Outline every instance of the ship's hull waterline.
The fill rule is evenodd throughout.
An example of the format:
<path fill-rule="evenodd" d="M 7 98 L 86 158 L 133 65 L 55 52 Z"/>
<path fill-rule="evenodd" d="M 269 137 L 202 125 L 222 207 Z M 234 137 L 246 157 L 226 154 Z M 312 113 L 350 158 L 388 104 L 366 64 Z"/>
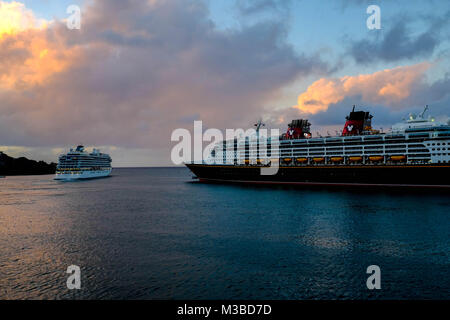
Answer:
<path fill-rule="evenodd" d="M 54 180 L 64 180 L 68 181 L 75 180 L 90 179 L 101 178 L 105 177 L 110 176 L 112 169 L 107 169 L 103 170 L 88 170 L 84 171 L 82 170 L 78 171 L 68 172 L 61 173 L 57 172 L 54 178 Z"/>
<path fill-rule="evenodd" d="M 261 168 L 256 166 L 207 165 L 201 164 L 185 164 L 193 172 L 200 181 L 205 182 L 263 184 L 298 185 L 351 186 L 386 187 L 416 187 L 439 188 L 450 188 L 450 180 L 445 178 L 450 176 L 450 165 L 437 164 L 423 165 L 342 165 L 292 166 L 280 166 L 278 172 L 274 175 L 261 175 Z"/>

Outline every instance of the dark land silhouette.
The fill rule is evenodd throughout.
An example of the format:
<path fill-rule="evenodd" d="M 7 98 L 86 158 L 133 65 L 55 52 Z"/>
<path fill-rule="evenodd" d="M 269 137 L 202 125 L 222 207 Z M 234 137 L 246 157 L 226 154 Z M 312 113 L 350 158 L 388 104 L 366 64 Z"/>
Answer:
<path fill-rule="evenodd" d="M 15 158 L 11 157 L 0 151 L 0 176 L 15 175 L 34 175 L 53 174 L 55 173 L 57 164 L 53 162 L 49 164 L 43 161 L 37 161 L 28 159 L 24 157 Z"/>

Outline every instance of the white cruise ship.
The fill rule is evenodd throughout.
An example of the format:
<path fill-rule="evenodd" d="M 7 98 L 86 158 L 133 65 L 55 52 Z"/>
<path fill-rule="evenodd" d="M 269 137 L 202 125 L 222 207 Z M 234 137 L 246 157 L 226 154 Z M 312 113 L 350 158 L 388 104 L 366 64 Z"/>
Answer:
<path fill-rule="evenodd" d="M 84 146 L 80 145 L 74 150 L 71 148 L 67 154 L 60 155 L 54 180 L 66 180 L 85 179 L 89 179 L 109 176 L 112 170 L 111 165 L 111 159 L 109 155 L 101 153 L 98 149 L 94 149 L 90 154 L 84 150 Z"/>

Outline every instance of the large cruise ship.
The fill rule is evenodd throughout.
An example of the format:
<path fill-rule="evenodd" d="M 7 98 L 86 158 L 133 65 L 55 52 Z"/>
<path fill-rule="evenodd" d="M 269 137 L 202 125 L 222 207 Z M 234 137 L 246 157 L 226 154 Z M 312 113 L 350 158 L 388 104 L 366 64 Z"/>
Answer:
<path fill-rule="evenodd" d="M 311 137 L 309 120 L 295 120 L 290 123 L 287 132 L 279 137 L 276 143 L 279 148 L 271 148 L 271 144 L 276 144 L 273 138 L 264 138 L 267 149 L 262 156 L 259 147 L 252 146 L 252 140 L 261 146 L 261 139 L 256 131 L 256 137 L 247 136 L 217 143 L 206 161 L 185 164 L 201 182 L 209 182 L 318 185 L 389 186 L 439 187 L 450 188 L 450 123 L 440 122 L 431 117 L 423 117 L 428 107 L 419 115 L 410 114 L 403 122 L 393 125 L 389 133 L 383 133 L 373 129 L 371 124 L 372 116 L 369 112 L 357 111 L 353 110 L 346 119 L 346 123 L 340 135 L 323 137 Z M 262 168 L 276 165 L 278 169 L 275 174 L 262 174 Z"/>
<path fill-rule="evenodd" d="M 59 161 L 57 167 L 55 178 L 57 180 L 89 179 L 109 176 L 112 170 L 111 165 L 111 159 L 109 155 L 101 153 L 98 149 L 94 149 L 91 153 L 86 152 L 83 146 L 79 145 L 75 150 L 71 148 L 67 154 L 63 154 L 59 156 Z"/>

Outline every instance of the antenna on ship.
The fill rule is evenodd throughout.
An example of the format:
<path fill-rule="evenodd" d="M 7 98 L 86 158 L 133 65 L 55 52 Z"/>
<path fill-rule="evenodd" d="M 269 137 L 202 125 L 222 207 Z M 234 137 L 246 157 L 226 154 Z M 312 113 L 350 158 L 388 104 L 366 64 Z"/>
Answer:
<path fill-rule="evenodd" d="M 253 125 L 256 127 L 256 132 L 260 132 L 259 131 L 262 126 L 266 126 L 265 125 L 262 121 L 262 119 L 259 119 L 257 123 Z"/>
<path fill-rule="evenodd" d="M 427 104 L 424 108 L 423 112 L 421 113 L 419 117 L 422 118 L 423 118 L 423 117 L 425 113 L 428 109 L 429 108 Z"/>

